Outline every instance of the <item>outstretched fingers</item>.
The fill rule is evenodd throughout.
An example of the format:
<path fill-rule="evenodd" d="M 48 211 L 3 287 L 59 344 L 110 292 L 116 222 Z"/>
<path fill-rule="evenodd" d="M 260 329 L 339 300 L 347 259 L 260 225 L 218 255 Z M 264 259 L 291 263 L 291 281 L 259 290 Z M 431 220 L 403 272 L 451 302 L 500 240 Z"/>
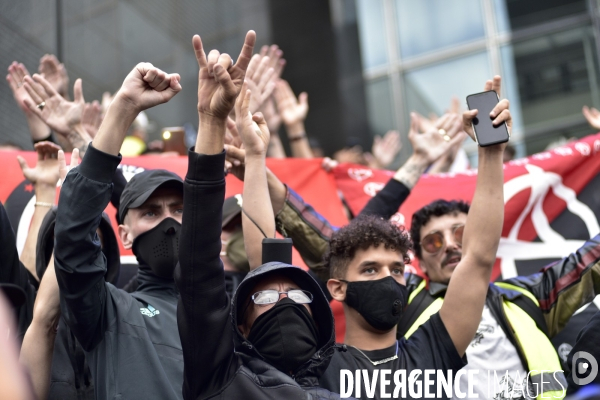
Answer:
<path fill-rule="evenodd" d="M 252 56 L 253 51 L 256 40 L 256 33 L 251 29 L 246 35 L 244 44 L 242 48 L 239 56 L 234 66 L 244 71 L 246 71 Z"/>
<path fill-rule="evenodd" d="M 200 68 L 204 68 L 208 66 L 207 60 L 203 47 L 201 39 L 199 35 L 194 35 L 192 40 L 195 54 L 198 64 Z"/>
<path fill-rule="evenodd" d="M 38 74 L 34 74 L 32 77 L 33 80 L 44 89 L 47 95 L 47 96 L 44 97 L 51 97 L 57 95 L 58 95 L 58 93 L 54 88 L 42 75 Z"/>
<path fill-rule="evenodd" d="M 79 78 L 75 81 L 73 90 L 74 96 L 74 102 L 79 103 L 85 103 L 85 100 L 83 94 L 82 86 L 82 82 L 81 78 Z"/>

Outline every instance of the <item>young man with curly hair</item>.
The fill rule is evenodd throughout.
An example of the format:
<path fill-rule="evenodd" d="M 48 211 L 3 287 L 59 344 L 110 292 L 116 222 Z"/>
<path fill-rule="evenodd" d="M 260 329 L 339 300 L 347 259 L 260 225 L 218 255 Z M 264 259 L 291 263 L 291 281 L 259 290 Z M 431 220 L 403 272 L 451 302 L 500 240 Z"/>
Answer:
<path fill-rule="evenodd" d="M 326 372 L 321 379 L 321 385 L 332 392 L 351 395 L 357 398 L 390 398 L 451 397 L 455 393 L 439 382 L 443 379 L 452 387 L 456 373 L 467 363 L 463 356 L 477 330 L 500 238 L 503 218 L 503 178 L 502 155 L 505 144 L 479 148 L 479 172 L 472 206 L 464 228 L 462 258 L 456 267 L 443 306 L 408 339 L 397 340 L 397 325 L 409 300 L 404 273 L 410 242 L 407 232 L 397 227 L 391 222 L 375 216 L 363 216 L 354 220 L 347 226 L 332 234 L 325 260 L 331 273 L 327 286 L 333 298 L 343 303 L 346 321 L 346 336 L 341 351 L 336 351 Z M 502 113 L 502 121 L 511 118 L 506 104 L 500 103 L 495 112 Z M 465 112 L 465 122 L 469 124 L 478 112 Z M 499 78 L 486 83 L 487 90 L 499 85 Z M 437 370 L 437 376 L 426 375 L 427 370 Z"/>

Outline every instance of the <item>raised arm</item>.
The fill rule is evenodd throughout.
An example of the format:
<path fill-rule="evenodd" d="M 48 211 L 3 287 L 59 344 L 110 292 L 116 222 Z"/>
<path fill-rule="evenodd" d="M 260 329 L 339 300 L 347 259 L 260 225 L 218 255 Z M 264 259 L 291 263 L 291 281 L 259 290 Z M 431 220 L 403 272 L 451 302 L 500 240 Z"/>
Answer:
<path fill-rule="evenodd" d="M 24 159 L 19 156 L 17 158 L 25 178 L 29 180 L 34 186 L 36 199 L 34 211 L 27 235 L 24 247 L 20 258 L 23 264 L 34 278 L 39 281 L 40 277 L 37 276 L 36 265 L 36 248 L 38 239 L 38 235 L 41 224 L 45 216 L 52 207 L 56 196 L 56 185 L 59 179 L 58 165 L 58 154 L 60 147 L 54 143 L 48 142 L 39 142 L 34 146 L 38 155 L 38 161 L 34 168 L 29 167 Z"/>
<path fill-rule="evenodd" d="M 29 95 L 23 85 L 25 76 L 29 76 L 29 73 L 25 66 L 21 63 L 14 61 L 9 67 L 6 79 L 12 91 L 14 99 L 26 118 L 32 141 L 35 143 L 39 141 L 50 140 L 51 138 L 51 131 L 49 127 L 29 109 L 25 102 L 26 99 L 30 99 Z"/>
<path fill-rule="evenodd" d="M 233 64 L 230 56 L 214 50 L 206 57 L 200 37 L 194 35 L 193 44 L 199 67 L 198 100 L 199 129 L 195 149 L 189 153 L 189 166 L 184 185 L 184 211 L 180 241 L 179 263 L 175 271 L 175 281 L 180 293 L 177 320 L 183 350 L 184 368 L 183 397 L 189 400 L 207 397 L 224 384 L 235 371 L 236 366 L 231 362 L 234 356 L 233 339 L 229 313 L 229 301 L 226 293 L 223 267 L 220 259 L 222 210 L 225 192 L 224 165 L 225 160 L 224 141 L 226 121 L 240 91 L 256 39 L 254 31 L 250 31 L 246 36 L 245 42 L 237 62 Z"/>
<path fill-rule="evenodd" d="M 59 290 L 54 267 L 54 258 L 52 257 L 41 281 L 35 302 L 33 319 L 24 337 L 20 355 L 20 363 L 28 369 L 32 382 L 33 389 L 38 399 L 43 399 L 47 398 L 49 387 L 54 346 L 60 315 L 60 305 Z"/>
<path fill-rule="evenodd" d="M 479 164 L 476 188 L 464 230 L 461 260 L 452 275 L 440 313 L 441 318 L 459 354 L 463 355 L 475 334 L 481 318 L 491 275 L 492 268 L 495 261 L 503 223 L 504 209 L 503 186 L 503 152 L 507 143 L 479 148 Z M 492 111 L 495 126 L 504 122 L 511 126 L 511 119 L 507 100 L 502 100 Z M 465 131 L 473 137 L 471 121 L 477 114 L 477 110 L 464 112 Z M 494 90 L 500 94 L 500 77 L 496 75 L 492 81 L 486 81 L 484 91 Z M 482 114 L 479 118 L 487 118 Z"/>
<path fill-rule="evenodd" d="M 168 74 L 147 63 L 140 63 L 128 74 L 110 106 L 102 123 L 80 166 L 69 172 L 62 186 L 57 213 L 55 231 L 55 268 L 61 295 L 61 307 L 65 320 L 84 349 L 88 351 L 95 347 L 102 339 L 109 322 L 103 317 L 106 309 L 108 292 L 104 280 L 106 261 L 101 251 L 100 242 L 96 233 L 102 213 L 111 198 L 113 176 L 120 161 L 119 150 L 130 125 L 140 111 L 168 101 L 181 90 L 178 74 Z M 44 102 L 51 96 L 48 92 L 53 89 L 46 83 L 44 93 L 37 93 Z"/>
<path fill-rule="evenodd" d="M 305 128 L 304 122 L 308 112 L 308 95 L 305 91 L 296 98 L 288 82 L 284 80 L 279 80 L 276 85 L 274 93 L 277 104 L 277 108 L 287 131 L 288 138 L 293 157 L 300 158 L 313 158 Z"/>
<path fill-rule="evenodd" d="M 30 98 L 25 100 L 25 104 L 29 107 L 30 111 L 43 121 L 59 135 L 69 142 L 72 147 L 79 149 L 81 155 L 84 156 L 88 145 L 91 140 L 91 136 L 86 132 L 81 123 L 85 104 L 83 95 L 81 78 L 76 80 L 74 86 L 74 101 L 70 102 L 60 95 L 49 82 L 42 75 L 34 74 L 32 78 L 28 76 L 24 78 L 25 84 L 25 88 L 29 94 Z"/>
<path fill-rule="evenodd" d="M 431 164 L 457 144 L 465 140 L 465 134 L 462 130 L 463 126 L 461 117 L 457 114 L 448 113 L 437 120 L 435 124 L 428 124 L 415 113 L 411 113 L 411 124 L 408 137 L 412 145 L 413 153 L 388 182 L 385 187 L 374 196 L 361 211 L 360 215 L 366 214 L 375 215 L 388 219 L 396 213 L 424 172 Z"/>
<path fill-rule="evenodd" d="M 270 202 L 266 171 L 266 163 L 265 159 L 270 135 L 266 122 L 261 113 L 251 115 L 249 109 L 251 92 L 244 83 L 236 104 L 237 127 L 242 138 L 246 153 L 245 170 L 243 196 L 244 200 L 242 217 L 245 247 L 251 269 L 255 269 L 262 264 L 262 240 L 266 237 L 275 237 L 275 223 L 273 209 L 269 206 Z"/>

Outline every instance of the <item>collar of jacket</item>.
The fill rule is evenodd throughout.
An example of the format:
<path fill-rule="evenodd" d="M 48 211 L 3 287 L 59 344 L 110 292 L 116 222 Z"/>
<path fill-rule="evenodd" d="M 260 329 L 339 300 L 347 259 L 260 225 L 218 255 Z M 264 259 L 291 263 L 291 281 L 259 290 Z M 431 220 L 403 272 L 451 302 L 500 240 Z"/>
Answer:
<path fill-rule="evenodd" d="M 238 314 L 257 282 L 263 279 L 266 275 L 276 273 L 289 277 L 302 289 L 310 291 L 313 295 L 313 300 L 311 308 L 315 322 L 319 330 L 319 348 L 308 361 L 298 368 L 291 377 L 302 387 L 312 387 L 318 385 L 318 380 L 327 368 L 335 349 L 335 332 L 333 315 L 327 298 L 316 281 L 305 271 L 298 267 L 278 262 L 272 262 L 263 265 L 248 273 L 235 292 L 232 300 L 231 313 L 232 328 L 234 332 L 234 345 L 237 352 L 243 354 L 242 361 L 248 366 L 252 357 L 265 361 L 262 356 L 250 342 L 243 336 L 238 328 Z"/>
<path fill-rule="evenodd" d="M 140 265 L 139 267 L 137 276 L 138 284 L 137 292 L 163 292 L 174 296 L 178 296 L 178 290 L 173 279 L 169 279 L 161 278 L 152 273 L 150 268 L 145 265 Z"/>

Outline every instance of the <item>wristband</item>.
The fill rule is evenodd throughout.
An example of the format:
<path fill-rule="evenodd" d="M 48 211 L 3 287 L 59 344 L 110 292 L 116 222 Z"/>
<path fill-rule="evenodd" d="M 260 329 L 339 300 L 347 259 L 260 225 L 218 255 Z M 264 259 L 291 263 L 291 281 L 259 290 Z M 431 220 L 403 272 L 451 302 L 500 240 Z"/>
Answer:
<path fill-rule="evenodd" d="M 288 137 L 289 142 L 292 142 L 299 141 L 306 138 L 306 134 L 307 133 L 303 132 L 302 133 L 296 136 L 292 137 Z"/>
<path fill-rule="evenodd" d="M 48 207 L 53 207 L 53 203 L 43 202 L 35 202 L 35 206 Z"/>

